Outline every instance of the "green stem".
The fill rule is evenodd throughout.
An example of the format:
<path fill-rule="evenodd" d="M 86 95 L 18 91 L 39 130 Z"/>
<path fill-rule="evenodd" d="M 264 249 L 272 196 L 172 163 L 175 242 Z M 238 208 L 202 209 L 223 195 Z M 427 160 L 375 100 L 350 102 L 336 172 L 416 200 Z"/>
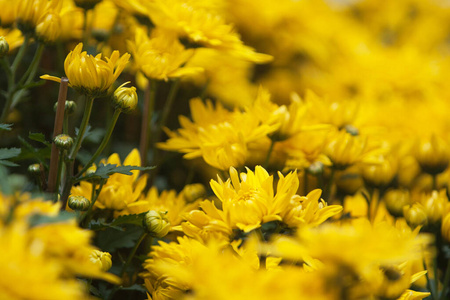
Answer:
<path fill-rule="evenodd" d="M 92 218 L 92 213 L 95 203 L 97 200 L 106 181 L 105 180 L 101 180 L 100 184 L 98 189 L 95 188 L 97 184 L 93 183 L 92 184 L 92 189 L 90 202 L 91 202 L 89 207 L 86 213 L 81 216 L 80 223 L 84 223 L 84 226 L 87 227 L 89 223 Z"/>
<path fill-rule="evenodd" d="M 433 286 L 429 277 L 427 265 L 424 256 L 423 261 L 423 266 L 426 271 L 427 269 L 427 273 L 425 273 L 425 274 L 427 281 L 427 288 L 429 291 L 431 295 L 431 299 L 435 300 L 437 299 L 436 294 L 436 292 L 434 288 L 434 284 Z M 435 279 L 436 281 L 436 278 Z"/>
<path fill-rule="evenodd" d="M 161 118 L 155 136 L 154 143 L 159 142 L 163 127 L 166 126 L 168 118 L 174 102 L 179 86 L 180 80 L 176 79 L 173 83 L 169 92 L 168 97 L 163 109 Z"/>
<path fill-rule="evenodd" d="M 448 291 L 450 280 L 450 258 L 447 263 L 447 266 L 446 271 L 444 276 L 443 287 L 440 295 L 439 300 L 443 300 L 446 299 L 447 289 Z"/>
<path fill-rule="evenodd" d="M 19 89 L 25 81 L 25 85 L 29 84 L 34 78 L 36 74 L 43 51 L 45 46 L 44 43 L 39 43 L 36 51 L 32 61 L 29 67 L 25 73 L 19 81 L 18 85 Z"/>
<path fill-rule="evenodd" d="M 434 174 L 432 176 L 432 190 L 437 190 L 437 176 L 438 175 Z"/>
<path fill-rule="evenodd" d="M 328 202 L 329 204 L 331 199 L 330 199 L 332 188 L 334 182 L 335 172 L 336 174 L 336 169 L 332 167 L 330 177 L 328 183 L 325 188 L 324 195 L 324 200 Z"/>
<path fill-rule="evenodd" d="M 147 79 L 149 80 L 144 99 L 143 115 L 142 119 L 140 141 L 140 149 L 142 161 L 141 163 L 142 167 L 147 165 L 147 155 L 150 137 L 152 131 L 151 129 L 152 115 L 153 117 L 155 99 L 157 82 L 152 79 Z"/>
<path fill-rule="evenodd" d="M 86 96 L 86 100 L 85 109 L 82 121 L 77 135 L 75 141 L 74 145 L 70 153 L 69 158 L 69 159 L 74 161 L 79 150 L 80 149 L 84 134 L 88 125 L 93 105 L 94 97 Z"/>
<path fill-rule="evenodd" d="M 306 169 L 304 171 L 304 195 L 306 196 L 308 193 L 308 173 Z"/>
<path fill-rule="evenodd" d="M 58 196 L 60 193 L 60 188 L 59 188 L 63 171 L 64 167 L 63 169 L 65 158 L 65 150 L 61 150 L 59 154 L 59 158 L 58 165 L 56 181 L 55 190 L 55 202 L 59 201 L 58 200 Z"/>
<path fill-rule="evenodd" d="M 268 151 L 267 154 L 265 161 L 263 165 L 264 168 L 267 169 L 269 165 L 270 158 L 274 148 L 275 140 L 271 139 L 271 143 Z"/>
<path fill-rule="evenodd" d="M 83 174 L 92 164 L 102 152 L 108 143 L 114 129 L 117 121 L 122 110 L 120 109 L 116 109 L 113 116 L 106 133 L 100 145 L 97 150 L 91 158 L 88 163 L 86 163 L 82 170 L 75 176 L 77 177 Z"/>
<path fill-rule="evenodd" d="M 10 87 L 12 84 L 12 73 L 10 67 L 6 58 L 7 57 L 3 57 L 0 61 L 2 67 L 5 71 L 7 76 L 8 83 L 8 87 Z"/>
<path fill-rule="evenodd" d="M 136 243 L 134 247 L 130 253 L 120 273 L 120 277 L 122 278 L 130 264 L 136 252 L 140 245 L 147 235 L 147 233 L 148 232 L 144 231 Z"/>
<path fill-rule="evenodd" d="M 27 33 L 24 38 L 24 41 L 19 50 L 15 58 L 11 67 L 11 71 L 13 75 L 13 79 L 14 79 L 14 75 L 19 65 L 22 60 L 29 42 L 30 38 L 30 37 Z"/>
<path fill-rule="evenodd" d="M 68 198 L 70 193 L 71 188 L 74 182 L 73 174 L 74 172 L 74 167 L 76 156 L 81 146 L 82 140 L 88 124 L 92 110 L 93 105 L 94 97 L 86 96 L 85 110 L 78 133 L 75 139 L 75 142 L 68 157 L 67 165 L 68 165 L 67 169 L 66 178 L 61 198 L 62 205 L 61 210 L 64 210 Z"/>

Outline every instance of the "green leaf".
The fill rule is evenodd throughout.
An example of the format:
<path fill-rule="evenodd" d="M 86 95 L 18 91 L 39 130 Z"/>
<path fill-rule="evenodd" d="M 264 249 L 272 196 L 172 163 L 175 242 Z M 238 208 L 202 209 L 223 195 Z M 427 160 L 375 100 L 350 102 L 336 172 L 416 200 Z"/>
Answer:
<path fill-rule="evenodd" d="M 18 165 L 7 160 L 18 156 L 21 152 L 21 149 L 17 148 L 1 148 L 0 151 L 0 164 L 7 166 L 18 166 Z"/>
<path fill-rule="evenodd" d="M 121 227 L 117 226 L 112 226 L 111 223 L 106 223 L 100 220 L 91 220 L 88 226 L 89 229 L 95 231 L 102 230 L 106 228 L 111 228 L 121 231 L 125 230 Z"/>
<path fill-rule="evenodd" d="M 128 166 L 119 166 L 118 168 L 116 164 L 100 164 L 97 169 L 95 173 L 79 178 L 76 181 L 95 179 L 108 179 L 110 175 L 117 173 L 128 175 L 132 175 L 132 170 L 140 170 L 140 171 L 153 169 L 155 167 L 150 167 Z"/>
<path fill-rule="evenodd" d="M 12 129 L 12 125 L 14 124 L 8 124 L 0 123 L 0 130 L 11 131 Z"/>
<path fill-rule="evenodd" d="M 124 231 L 119 231 L 112 228 L 108 228 L 103 231 L 98 231 L 96 237 L 96 244 L 102 251 L 113 252 L 120 248 L 133 248 L 143 231 L 143 229 L 137 226 L 130 225 L 124 228 Z"/>
<path fill-rule="evenodd" d="M 22 145 L 22 151 L 16 160 L 22 160 L 31 159 L 36 160 L 41 163 L 46 167 L 48 167 L 47 162 L 47 161 L 50 157 L 51 153 L 51 147 L 47 146 L 44 148 L 37 149 L 34 147 L 27 141 L 23 138 L 19 136 L 18 138 Z"/>
<path fill-rule="evenodd" d="M 45 139 L 45 135 L 41 133 L 29 133 L 29 139 L 42 143 L 45 145 L 50 147 L 51 145 L 52 144 Z"/>
<path fill-rule="evenodd" d="M 125 215 L 121 216 L 116 219 L 111 223 L 109 224 L 112 226 L 116 226 L 124 224 L 131 224 L 143 227 L 144 217 L 145 219 L 146 212 L 145 213 Z"/>
<path fill-rule="evenodd" d="M 56 223 L 65 222 L 76 217 L 76 213 L 66 211 L 62 211 L 56 216 L 49 216 L 36 214 L 30 217 L 29 222 L 30 227 L 34 227 L 39 225 Z"/>

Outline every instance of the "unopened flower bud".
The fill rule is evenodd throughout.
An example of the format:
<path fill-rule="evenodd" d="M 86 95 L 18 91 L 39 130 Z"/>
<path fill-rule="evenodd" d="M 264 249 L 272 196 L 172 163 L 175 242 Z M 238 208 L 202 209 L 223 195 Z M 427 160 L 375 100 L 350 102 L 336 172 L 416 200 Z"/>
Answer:
<path fill-rule="evenodd" d="M 433 135 L 430 140 L 422 141 L 417 144 L 415 155 L 417 160 L 419 164 L 423 171 L 429 174 L 434 175 L 442 173 L 448 166 L 450 161 L 450 149 L 448 144 L 444 140 L 440 138 L 435 135 Z"/>
<path fill-rule="evenodd" d="M 203 184 L 197 183 L 195 184 L 191 184 L 187 185 L 183 188 L 182 192 L 185 198 L 186 202 L 191 203 L 189 202 L 193 202 L 196 200 L 205 196 L 206 194 L 206 190 Z"/>
<path fill-rule="evenodd" d="M 132 87 L 128 88 L 123 86 L 129 82 L 123 84 L 115 90 L 113 97 L 113 105 L 115 109 L 121 109 L 124 113 L 128 113 L 132 111 L 136 108 L 138 102 L 138 98 L 135 87 Z"/>
<path fill-rule="evenodd" d="M 428 221 L 427 219 L 427 215 L 422 205 L 418 203 L 416 203 L 411 206 L 409 205 L 404 207 L 403 210 L 404 217 L 407 222 L 410 226 L 410 227 L 415 228 L 418 226 L 426 225 Z"/>
<path fill-rule="evenodd" d="M 74 101 L 66 100 L 65 103 L 65 114 L 70 115 L 72 115 L 76 110 L 77 106 L 75 102 Z M 54 105 L 54 111 L 56 112 L 58 102 L 57 104 L 57 101 Z"/>
<path fill-rule="evenodd" d="M 384 196 L 384 200 L 387 210 L 394 216 L 398 217 L 402 216 L 403 212 L 403 207 L 410 204 L 410 195 L 408 190 L 402 190 L 397 189 L 393 190 L 389 190 Z"/>
<path fill-rule="evenodd" d="M 307 168 L 307 172 L 310 174 L 315 175 L 319 175 L 323 173 L 324 166 L 322 162 L 317 161 L 313 163 Z"/>
<path fill-rule="evenodd" d="M 53 42 L 60 36 L 61 30 L 61 19 L 58 13 L 50 12 L 41 18 L 40 22 L 36 25 L 36 34 L 38 38 L 42 41 L 49 43 Z"/>
<path fill-rule="evenodd" d="M 450 213 L 447 213 L 443 218 L 441 228 L 442 237 L 448 242 L 450 242 Z"/>
<path fill-rule="evenodd" d="M 4 36 L 0 36 L 0 58 L 4 57 L 9 51 L 9 45 L 5 37 Z"/>
<path fill-rule="evenodd" d="M 58 149 L 63 150 L 67 150 L 71 148 L 73 144 L 73 139 L 68 135 L 64 134 L 60 134 L 54 138 L 54 142 Z"/>
<path fill-rule="evenodd" d="M 397 165 L 395 161 L 391 159 L 382 158 L 379 164 L 370 164 L 372 165 L 367 164 L 363 166 L 362 171 L 362 177 L 366 185 L 370 187 L 377 188 L 381 188 L 387 186 L 393 179 L 397 171 Z"/>
<path fill-rule="evenodd" d="M 68 200 L 68 205 L 72 210 L 81 211 L 87 211 L 90 205 L 90 201 L 86 198 L 82 196 L 70 196 Z"/>
<path fill-rule="evenodd" d="M 448 207 L 449 203 L 445 190 L 438 191 L 434 190 L 429 196 L 429 194 L 424 197 L 421 202 L 422 203 L 430 223 L 438 223 L 442 219 L 445 209 Z"/>
<path fill-rule="evenodd" d="M 37 175 L 40 174 L 41 171 L 40 166 L 39 164 L 30 164 L 28 168 L 28 172 L 33 175 Z"/>
<path fill-rule="evenodd" d="M 169 221 L 166 216 L 167 212 L 163 212 L 151 210 L 146 213 L 144 220 L 144 227 L 146 228 L 150 235 L 159 238 L 161 238 L 167 235 L 170 230 L 171 226 Z"/>
<path fill-rule="evenodd" d="M 112 264 L 111 254 L 107 252 L 103 252 L 98 250 L 93 250 L 89 257 L 90 262 L 97 266 L 100 270 L 105 272 L 109 270 L 111 268 Z"/>

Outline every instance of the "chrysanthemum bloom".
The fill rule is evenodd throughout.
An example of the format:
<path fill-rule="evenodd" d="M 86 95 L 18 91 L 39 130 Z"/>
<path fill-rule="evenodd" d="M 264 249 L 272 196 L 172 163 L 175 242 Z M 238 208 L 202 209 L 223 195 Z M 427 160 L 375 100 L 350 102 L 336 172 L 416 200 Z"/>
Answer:
<path fill-rule="evenodd" d="M 320 199 L 321 190 L 317 189 L 312 191 L 307 195 L 302 197 L 295 195 L 290 199 L 289 206 L 282 214 L 283 222 L 292 227 L 307 226 L 314 227 L 319 225 L 324 222 L 329 218 L 340 213 L 343 209 L 341 205 L 332 205 L 328 206 L 324 200 Z"/>
<path fill-rule="evenodd" d="M 257 53 L 251 48 L 243 44 L 238 34 L 233 27 L 225 22 L 224 11 L 220 11 L 220 7 L 225 5 L 217 1 L 210 2 L 200 1 L 172 0 L 157 0 L 148 3 L 148 13 L 152 21 L 159 27 L 175 31 L 181 37 L 186 37 L 194 43 L 228 52 L 237 57 L 260 63 L 266 63 L 273 58 L 269 55 Z"/>
<path fill-rule="evenodd" d="M 128 47 L 133 56 L 137 68 L 148 78 L 167 81 L 170 78 L 176 78 L 200 72 L 204 69 L 197 67 L 182 67 L 194 54 L 194 49 L 185 49 L 183 45 L 179 42 L 176 36 L 173 32 L 157 29 L 153 30 L 150 39 L 142 28 L 137 28 L 134 41 L 128 41 Z"/>
<path fill-rule="evenodd" d="M 330 136 L 324 149 L 324 153 L 329 157 L 335 169 L 342 170 L 346 169 L 348 167 L 357 163 L 379 163 L 379 155 L 382 150 L 378 145 L 371 145 L 368 140 L 368 137 L 359 136 L 355 136 L 344 130 L 334 132 L 330 133 Z"/>
<path fill-rule="evenodd" d="M 14 23 L 15 19 L 15 6 L 16 2 L 8 0 L 0 0 L 0 25 L 3 27 L 9 27 Z"/>
<path fill-rule="evenodd" d="M 423 171 L 429 174 L 435 175 L 441 173 L 448 167 L 450 160 L 450 148 L 447 142 L 443 139 L 437 135 L 433 134 L 430 139 L 426 140 L 422 140 L 416 144 L 415 156 Z"/>
<path fill-rule="evenodd" d="M 81 43 L 76 46 L 74 50 L 69 53 L 65 60 L 64 65 L 65 72 L 71 86 L 81 93 L 91 97 L 98 97 L 106 94 L 110 86 L 114 83 L 125 67 L 130 57 L 130 54 L 126 53 L 119 57 L 119 52 L 114 50 L 109 59 L 107 56 L 103 61 L 101 53 L 94 56 L 88 55 L 86 51 L 82 51 L 83 44 Z M 62 80 L 57 77 L 46 75 L 42 75 L 42 79 L 52 80 L 58 82 Z"/>
<path fill-rule="evenodd" d="M 8 49 L 8 54 L 12 52 L 22 44 L 24 40 L 20 30 L 16 29 L 5 29 L 0 27 L 0 36 L 4 37 L 9 46 Z"/>
<path fill-rule="evenodd" d="M 170 243 L 160 242 L 160 245 L 152 247 L 152 251 L 143 266 L 146 270 L 142 275 L 145 279 L 145 285 L 151 295 L 151 299 L 189 299 L 191 294 L 195 295 L 195 299 L 226 299 L 231 297 L 236 300 L 255 299 L 263 300 L 280 299 L 289 299 L 304 300 L 309 299 L 322 300 L 339 299 L 335 293 L 326 287 L 326 278 L 315 272 L 306 272 L 302 267 L 272 268 L 279 259 L 270 257 L 266 258 L 266 267 L 259 265 L 258 251 L 250 245 L 253 241 L 248 241 L 242 246 L 238 241 L 230 247 L 225 247 L 221 244 L 211 240 L 207 245 L 185 237 L 178 239 L 178 243 L 174 242 Z"/>
<path fill-rule="evenodd" d="M 25 33 L 34 32 L 37 25 L 45 19 L 47 14 L 51 12 L 55 12 L 59 13 L 61 9 L 62 5 L 62 1 L 58 0 L 25 0 L 19 1 L 16 5 L 16 19 L 18 24 L 18 28 Z"/>
<path fill-rule="evenodd" d="M 48 43 L 53 42 L 58 39 L 61 33 L 61 19 L 59 13 L 51 11 L 42 17 L 36 27 L 36 36 L 41 40 Z"/>
<path fill-rule="evenodd" d="M 127 208 L 127 205 L 138 200 L 146 184 L 147 177 L 142 175 L 139 179 L 139 171 L 132 171 L 133 175 L 118 174 L 118 173 L 111 175 L 103 187 L 94 206 L 95 208 L 104 209 L 111 209 L 119 211 Z M 83 181 L 79 185 L 75 186 L 71 189 L 71 195 L 80 195 L 90 200 L 92 191 L 92 183 Z M 140 166 L 141 162 L 139 152 L 136 148 L 125 158 L 123 165 Z M 122 165 L 117 153 L 113 154 L 107 159 L 106 164 L 115 164 L 119 166 Z"/>
<path fill-rule="evenodd" d="M 430 237 L 418 235 L 418 230 L 413 231 L 409 229 L 404 220 L 397 221 L 394 226 L 384 221 L 371 225 L 367 219 L 357 219 L 350 224 L 340 225 L 331 224 L 311 229 L 299 230 L 297 239 L 282 237 L 278 238 L 270 249 L 274 255 L 279 255 L 284 258 L 296 261 L 303 261 L 308 264 L 313 259 L 318 259 L 321 263 L 318 269 L 328 273 L 331 285 L 329 289 L 345 289 L 357 298 L 370 298 L 370 295 L 391 296 L 386 298 L 395 299 L 408 289 L 412 282 L 425 272 L 412 274 L 412 262 L 416 259 L 421 259 L 423 250 L 430 241 Z M 396 280 L 389 275 L 396 275 Z"/>
<path fill-rule="evenodd" d="M 159 143 L 158 146 L 162 149 L 186 153 L 184 157 L 188 159 L 198 158 L 202 156 L 205 161 L 212 166 L 225 171 L 231 167 L 238 167 L 244 165 L 248 155 L 248 144 L 265 137 L 276 129 L 276 126 L 271 126 L 263 123 L 254 115 L 236 110 L 232 112 L 228 111 L 219 103 L 214 108 L 209 100 L 204 104 L 201 99 L 195 98 L 190 101 L 191 113 L 193 122 L 185 117 L 180 116 L 180 122 L 183 127 L 176 132 L 167 131 L 170 138 L 164 143 Z"/>
<path fill-rule="evenodd" d="M 230 179 L 224 182 L 219 176 L 217 181 L 211 180 L 211 187 L 216 195 L 222 203 L 222 209 L 217 209 L 211 201 L 204 201 L 201 205 L 202 211 L 192 211 L 188 214 L 184 216 L 188 222 L 181 224 L 185 233 L 193 237 L 203 239 L 214 236 L 226 240 L 230 235 L 233 229 L 239 229 L 245 232 L 249 232 L 259 227 L 264 223 L 277 220 L 281 222 L 283 213 L 289 209 L 289 202 L 296 192 L 299 184 L 296 174 L 292 172 L 285 176 L 279 173 L 279 179 L 276 192 L 274 191 L 273 180 L 273 176 L 270 176 L 264 168 L 257 166 L 254 172 L 248 169 L 246 173 L 239 174 L 234 168 L 230 168 Z"/>
<path fill-rule="evenodd" d="M 180 224 L 182 220 L 182 215 L 189 212 L 194 209 L 198 208 L 198 201 L 187 203 L 183 194 L 184 193 L 177 194 L 175 190 L 164 190 L 159 195 L 156 187 L 152 187 L 146 195 L 142 195 L 137 201 L 127 204 L 126 208 L 120 212 L 120 215 L 137 214 L 151 210 L 167 212 L 166 216 L 172 227 Z"/>

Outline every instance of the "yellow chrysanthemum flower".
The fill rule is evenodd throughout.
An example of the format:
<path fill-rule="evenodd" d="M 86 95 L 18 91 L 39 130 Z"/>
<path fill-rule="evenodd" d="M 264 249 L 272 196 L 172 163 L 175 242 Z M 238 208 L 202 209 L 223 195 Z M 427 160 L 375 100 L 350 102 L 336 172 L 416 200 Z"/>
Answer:
<path fill-rule="evenodd" d="M 244 165 L 248 155 L 248 145 L 264 137 L 275 130 L 276 126 L 272 126 L 262 123 L 256 116 L 237 110 L 231 112 L 227 110 L 219 103 L 217 103 L 215 109 L 209 100 L 204 104 L 200 98 L 195 98 L 190 101 L 191 113 L 194 123 L 185 117 L 181 116 L 179 120 L 183 128 L 179 129 L 176 133 L 168 131 L 169 139 L 164 143 L 159 143 L 158 146 L 162 149 L 187 153 L 184 157 L 190 159 L 201 157 L 209 164 L 221 170 L 226 170 L 231 167 L 238 167 Z"/>
<path fill-rule="evenodd" d="M 177 194 L 175 190 L 165 191 L 167 190 L 162 191 L 160 195 L 158 195 L 158 191 L 156 187 L 152 187 L 147 194 L 136 201 L 128 204 L 126 208 L 120 212 L 120 215 L 133 214 L 138 214 L 152 210 L 164 212 L 168 212 L 165 216 L 170 222 L 171 226 L 175 226 L 180 224 L 182 220 L 182 215 L 198 207 L 198 201 L 187 203 L 183 193 Z"/>
<path fill-rule="evenodd" d="M 132 203 L 138 200 L 146 185 L 147 177 L 145 176 L 139 177 L 139 171 L 132 171 L 133 175 L 126 175 L 117 173 L 110 176 L 104 185 L 100 194 L 99 195 L 94 207 L 101 209 L 112 209 L 118 211 L 126 209 L 128 204 Z M 79 185 L 72 187 L 71 195 L 76 196 L 82 196 L 90 200 L 92 192 L 92 183 L 82 181 Z M 124 159 L 123 165 L 140 166 L 141 164 L 139 152 L 136 148 Z M 107 159 L 106 164 L 115 164 L 119 166 L 122 165 L 119 157 L 117 153 L 113 154 Z"/>
<path fill-rule="evenodd" d="M 319 225 L 331 217 L 340 213 L 343 209 L 341 205 L 332 205 L 328 206 L 326 202 L 320 198 L 322 191 L 318 189 L 312 191 L 303 197 L 296 195 L 292 196 L 289 203 L 289 208 L 284 211 L 282 215 L 283 219 L 283 222 L 292 227 L 296 227 L 304 225 L 314 227 Z"/>
<path fill-rule="evenodd" d="M 370 144 L 367 136 L 355 136 L 344 130 L 334 132 L 330 133 L 329 138 L 323 152 L 331 159 L 333 168 L 343 170 L 352 165 L 359 163 L 379 163 L 379 154 L 383 153 L 381 148 L 377 145 Z"/>
<path fill-rule="evenodd" d="M 211 2 L 207 1 L 165 0 L 155 0 L 148 4 L 148 13 L 153 22 L 159 27 L 169 29 L 175 31 L 180 37 L 186 37 L 193 42 L 210 47 L 223 50 L 237 57 L 242 58 L 259 63 L 264 63 L 269 61 L 273 58 L 269 55 L 257 53 L 251 48 L 244 45 L 239 36 L 232 26 L 226 23 L 220 8 L 225 4 L 220 1 L 215 1 Z"/>
<path fill-rule="evenodd" d="M 0 298 L 5 300 L 30 299 L 41 299 L 45 294 L 45 299 L 53 300 L 62 299 L 89 299 L 78 280 L 74 277 L 66 276 L 64 266 L 60 261 L 47 256 L 42 246 L 42 241 L 31 236 L 27 232 L 27 225 L 19 221 L 15 221 L 7 226 L 0 224 L 0 247 L 2 251 L 0 258 L 0 262 L 2 273 L 0 280 Z"/>
<path fill-rule="evenodd" d="M 18 2 L 15 9 L 16 13 L 16 19 L 18 23 L 19 28 L 24 32 L 34 31 L 37 25 L 45 19 L 47 14 L 51 12 L 55 12 L 59 13 L 61 9 L 62 5 L 62 1 L 58 0 L 26 0 Z"/>
<path fill-rule="evenodd" d="M 0 36 L 3 36 L 6 40 L 9 46 L 9 50 L 8 53 L 12 52 L 17 48 L 23 44 L 24 39 L 20 30 L 16 29 L 5 29 L 0 27 Z"/>
<path fill-rule="evenodd" d="M 219 176 L 217 181 L 211 180 L 211 187 L 215 194 L 221 202 L 221 209 L 216 208 L 212 202 L 204 201 L 201 205 L 202 211 L 192 211 L 185 216 L 187 223 L 183 223 L 182 227 L 186 234 L 203 240 L 213 236 L 221 240 L 229 238 L 233 229 L 239 229 L 246 232 L 259 228 L 263 223 L 277 220 L 282 221 L 281 215 L 288 209 L 290 199 L 296 192 L 299 184 L 296 174 L 291 172 L 286 177 L 279 173 L 280 178 L 277 184 L 277 190 L 275 194 L 273 183 L 273 176 L 270 176 L 264 168 L 257 166 L 254 172 L 248 169 L 246 173 L 239 174 L 234 168 L 230 168 L 230 178 L 224 183 Z"/>
<path fill-rule="evenodd" d="M 160 29 L 154 29 L 151 33 L 150 39 L 142 28 L 137 28 L 134 41 L 128 41 L 128 47 L 133 56 L 137 68 L 148 78 L 168 81 L 169 78 L 175 78 L 198 73 L 204 69 L 197 67 L 182 67 L 194 54 L 194 49 L 185 49 L 183 45 L 179 42 L 175 34 L 172 32 Z"/>
<path fill-rule="evenodd" d="M 128 62 L 130 55 L 126 53 L 119 57 L 119 52 L 114 50 L 109 58 L 107 57 L 102 61 L 102 53 L 95 56 L 88 55 L 86 51 L 82 52 L 83 43 L 81 43 L 76 46 L 74 50 L 69 53 L 65 60 L 64 65 L 65 72 L 71 86 L 76 89 L 81 93 L 93 97 L 97 97 L 105 94 L 110 87 L 122 72 Z M 52 80 L 58 82 L 62 79 L 53 76 L 43 75 L 41 79 Z"/>

